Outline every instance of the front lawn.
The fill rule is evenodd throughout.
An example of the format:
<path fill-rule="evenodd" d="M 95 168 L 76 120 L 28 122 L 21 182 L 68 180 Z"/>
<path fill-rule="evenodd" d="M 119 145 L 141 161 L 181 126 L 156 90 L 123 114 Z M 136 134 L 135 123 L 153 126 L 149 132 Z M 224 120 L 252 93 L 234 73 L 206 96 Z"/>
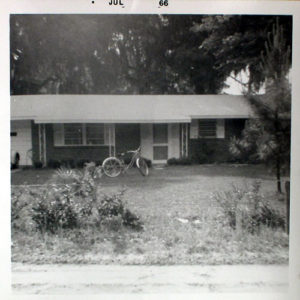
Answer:
<path fill-rule="evenodd" d="M 245 230 L 238 230 L 230 227 L 219 204 L 212 195 L 216 192 L 231 190 L 233 186 L 243 189 L 248 189 L 255 180 L 261 180 L 261 193 L 281 215 L 285 217 L 284 202 L 279 201 L 275 192 L 276 184 L 274 178 L 268 174 L 263 166 L 208 165 L 166 167 L 162 169 L 150 169 L 150 177 L 143 177 L 133 168 L 129 173 L 116 178 L 103 177 L 97 181 L 97 194 L 100 199 L 105 194 L 112 194 L 125 189 L 123 201 L 128 209 L 139 217 L 145 226 L 141 232 L 125 227 L 109 228 L 90 226 L 84 228 L 66 229 L 60 230 L 54 234 L 35 230 L 34 224 L 30 217 L 30 205 L 24 208 L 20 214 L 19 224 L 27 224 L 12 229 L 12 260 L 16 262 L 39 263 L 90 263 L 109 264 L 113 263 L 122 264 L 226 264 L 249 263 L 288 263 L 288 237 L 282 228 L 273 228 L 262 225 L 260 231 L 252 233 Z M 54 171 L 50 170 L 25 170 L 12 174 L 12 185 L 28 183 L 33 184 L 44 184 L 51 178 Z M 19 201 L 26 201 L 25 195 Z M 19 188 L 12 186 L 13 191 Z M 44 187 L 31 187 L 35 189 Z"/>

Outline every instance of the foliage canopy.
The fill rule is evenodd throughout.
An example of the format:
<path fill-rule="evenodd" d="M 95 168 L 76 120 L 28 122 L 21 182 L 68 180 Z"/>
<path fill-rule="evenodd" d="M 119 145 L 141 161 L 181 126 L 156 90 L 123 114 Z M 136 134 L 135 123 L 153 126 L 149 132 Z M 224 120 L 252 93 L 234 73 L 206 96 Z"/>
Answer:
<path fill-rule="evenodd" d="M 222 91 L 226 77 L 249 67 L 250 73 L 249 85 L 256 88 L 265 80 L 259 69 L 260 52 L 265 50 L 265 42 L 275 20 L 275 16 L 244 16 L 160 15 L 11 15 L 11 94 L 106 94 L 213 94 Z M 291 45 L 291 17 L 279 16 L 279 22 L 283 27 L 287 45 Z"/>

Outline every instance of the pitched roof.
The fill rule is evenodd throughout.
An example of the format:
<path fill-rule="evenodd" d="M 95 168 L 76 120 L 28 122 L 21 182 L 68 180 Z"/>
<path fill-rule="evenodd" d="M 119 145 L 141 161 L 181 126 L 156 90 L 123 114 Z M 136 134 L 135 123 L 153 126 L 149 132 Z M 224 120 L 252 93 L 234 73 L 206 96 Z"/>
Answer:
<path fill-rule="evenodd" d="M 26 119 L 33 119 L 36 123 L 87 122 L 116 123 L 157 123 L 190 122 L 192 118 L 247 118 L 252 115 L 252 111 L 244 96 L 220 95 L 26 95 L 22 96 L 11 96 L 11 120 Z"/>

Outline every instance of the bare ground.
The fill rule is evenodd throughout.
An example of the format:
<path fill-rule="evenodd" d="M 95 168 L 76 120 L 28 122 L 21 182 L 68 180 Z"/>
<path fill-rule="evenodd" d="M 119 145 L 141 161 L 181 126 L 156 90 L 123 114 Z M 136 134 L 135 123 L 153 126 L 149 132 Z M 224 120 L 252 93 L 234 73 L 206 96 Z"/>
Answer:
<path fill-rule="evenodd" d="M 31 265 L 14 263 L 12 267 L 12 289 L 14 294 L 67 294 L 132 293 L 211 293 L 235 292 L 242 293 L 287 293 L 288 289 L 288 265 L 235 265 L 205 266 L 146 266 L 78 265 Z"/>

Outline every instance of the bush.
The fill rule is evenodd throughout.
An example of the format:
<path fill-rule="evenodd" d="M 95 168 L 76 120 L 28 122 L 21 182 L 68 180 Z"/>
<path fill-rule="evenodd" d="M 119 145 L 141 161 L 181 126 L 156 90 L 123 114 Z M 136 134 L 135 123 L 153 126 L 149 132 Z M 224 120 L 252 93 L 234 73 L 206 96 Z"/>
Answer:
<path fill-rule="evenodd" d="M 70 192 L 71 188 L 67 186 L 60 188 L 53 186 L 38 194 L 39 198 L 36 204 L 32 208 L 32 218 L 36 225 L 38 230 L 42 232 L 48 232 L 55 233 L 59 229 L 73 228 L 77 227 L 77 214 L 75 210 L 75 206 Z"/>
<path fill-rule="evenodd" d="M 265 200 L 264 196 L 260 192 L 260 182 L 256 181 L 249 188 L 243 189 L 233 186 L 231 190 L 223 192 L 217 192 L 213 194 L 213 199 L 217 201 L 223 212 L 229 224 L 233 229 L 240 228 L 244 229 L 249 232 L 252 233 L 258 232 L 263 224 L 264 225 L 273 228 L 285 228 L 285 218 L 280 212 L 271 206 L 270 202 Z"/>
<path fill-rule="evenodd" d="M 48 231 L 54 234 L 58 229 L 75 228 L 83 226 L 90 222 L 89 218 L 93 213 L 93 206 L 97 196 L 97 185 L 94 178 L 95 164 L 91 163 L 85 167 L 83 171 L 76 170 L 64 167 L 58 168 L 52 178 L 52 184 L 49 185 L 46 190 L 36 192 L 36 199 L 38 200 L 32 210 L 33 212 L 32 218 L 36 224 L 38 229 L 43 232 Z"/>
<path fill-rule="evenodd" d="M 71 158 L 67 159 L 65 159 L 61 160 L 61 166 L 68 168 L 72 168 L 72 169 L 76 167 L 75 160 Z"/>
<path fill-rule="evenodd" d="M 36 161 L 33 163 L 35 168 L 38 169 L 42 168 L 43 167 L 43 163 L 40 161 Z"/>
<path fill-rule="evenodd" d="M 28 192 L 27 189 L 21 188 L 22 189 L 14 190 L 12 191 L 11 200 L 11 221 L 12 227 L 18 227 L 17 222 L 18 219 L 20 219 L 23 209 L 28 206 L 28 202 L 21 198 Z"/>
<path fill-rule="evenodd" d="M 238 161 L 236 157 L 229 151 L 229 143 L 226 139 L 224 140 L 215 140 L 217 139 L 207 140 L 202 139 L 200 140 L 192 140 L 192 149 L 198 149 L 192 152 L 192 162 L 195 163 L 201 164 L 224 163 L 228 162 L 232 163 L 239 162 L 243 161 Z"/>
<path fill-rule="evenodd" d="M 61 167 L 61 162 L 57 160 L 51 159 L 50 159 L 47 164 L 47 165 L 49 168 L 53 168 L 56 169 Z"/>
<path fill-rule="evenodd" d="M 81 169 L 85 167 L 85 164 L 90 162 L 90 160 L 86 159 L 80 159 L 82 160 L 78 160 L 76 163 L 76 168 L 80 168 Z"/>
<path fill-rule="evenodd" d="M 142 157 L 146 162 L 147 165 L 150 169 L 152 166 L 152 161 L 149 159 Z"/>
<path fill-rule="evenodd" d="M 167 160 L 167 164 L 170 165 L 191 165 L 192 163 L 191 159 L 189 158 L 171 158 Z"/>
<path fill-rule="evenodd" d="M 35 195 L 36 202 L 32 208 L 32 218 L 35 223 L 38 230 L 42 232 L 49 232 L 54 233 L 61 229 L 65 229 L 82 228 L 88 226 L 103 226 L 110 230 L 117 231 L 123 226 L 127 226 L 133 229 L 139 230 L 142 229 L 142 224 L 138 217 L 125 207 L 122 200 L 124 192 L 114 194 L 110 196 L 106 195 L 99 197 L 97 190 L 98 185 L 95 181 L 96 178 L 102 175 L 102 171 L 101 167 L 96 167 L 95 163 L 87 163 L 82 171 L 62 167 L 56 171 L 52 179 L 52 183 L 48 185 L 46 190 L 36 190 Z"/>
<path fill-rule="evenodd" d="M 128 209 L 125 208 L 122 200 L 124 193 L 124 191 L 110 196 L 106 195 L 100 201 L 97 206 L 97 210 L 101 220 L 101 223 L 109 226 L 110 227 L 116 225 L 117 223 L 123 225 L 130 227 L 137 230 L 142 230 L 142 224 L 139 218 Z"/>
<path fill-rule="evenodd" d="M 95 163 L 96 166 L 102 166 L 103 161 L 101 160 L 96 160 Z"/>

